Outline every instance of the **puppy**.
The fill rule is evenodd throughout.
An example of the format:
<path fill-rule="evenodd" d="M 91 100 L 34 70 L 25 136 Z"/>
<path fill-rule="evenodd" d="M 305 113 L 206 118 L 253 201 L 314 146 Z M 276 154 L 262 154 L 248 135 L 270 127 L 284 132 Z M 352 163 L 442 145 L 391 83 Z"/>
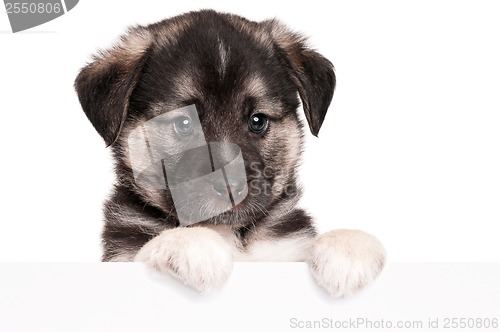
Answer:
<path fill-rule="evenodd" d="M 111 196 L 104 205 L 105 226 L 102 236 L 104 252 L 103 261 L 143 261 L 160 272 L 170 273 L 201 292 L 221 287 L 230 274 L 233 261 L 306 261 L 319 285 L 335 297 L 354 293 L 377 277 L 385 263 L 385 250 L 377 239 L 361 231 L 340 230 L 318 235 L 310 216 L 296 206 L 301 194 L 296 178 L 303 138 L 303 127 L 298 115 L 299 96 L 310 132 L 317 137 L 332 98 L 336 80 L 332 64 L 320 54 L 306 46 L 305 39 L 275 20 L 253 22 L 239 16 L 205 10 L 182 15 L 149 25 L 130 28 L 117 45 L 96 55 L 76 78 L 75 87 L 84 112 L 113 154 L 117 180 Z"/>

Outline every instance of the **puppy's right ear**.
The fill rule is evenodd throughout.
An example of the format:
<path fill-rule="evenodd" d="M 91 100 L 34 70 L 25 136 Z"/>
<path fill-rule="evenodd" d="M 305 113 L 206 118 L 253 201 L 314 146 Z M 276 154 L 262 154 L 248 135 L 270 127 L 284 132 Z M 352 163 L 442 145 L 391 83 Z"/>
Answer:
<path fill-rule="evenodd" d="M 333 96 L 336 83 L 336 78 L 333 66 L 331 62 L 315 51 L 307 46 L 305 38 L 298 34 L 293 32 L 277 20 L 268 20 L 260 23 L 270 34 L 274 41 L 283 52 L 286 58 L 286 64 L 289 74 L 297 89 L 301 99 L 304 112 L 311 131 L 313 135 L 317 136 L 324 120 Z"/>
<path fill-rule="evenodd" d="M 94 57 L 93 61 L 81 70 L 76 79 L 74 84 L 82 107 L 89 120 L 108 146 L 115 142 L 120 133 L 128 112 L 129 98 L 136 86 L 143 66 L 146 60 L 148 51 L 153 41 L 152 33 L 144 27 L 135 27 L 129 29 L 128 33 L 121 37 L 121 41 L 111 49 L 101 52 Z"/>

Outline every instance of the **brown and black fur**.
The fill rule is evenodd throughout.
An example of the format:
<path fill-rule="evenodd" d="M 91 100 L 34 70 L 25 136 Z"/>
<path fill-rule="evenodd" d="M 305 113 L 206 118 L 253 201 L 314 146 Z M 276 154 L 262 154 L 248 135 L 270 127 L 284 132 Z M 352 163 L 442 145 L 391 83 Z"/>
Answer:
<path fill-rule="evenodd" d="M 312 220 L 305 212 L 295 207 L 300 195 L 296 172 L 302 147 L 303 128 L 298 116 L 299 95 L 310 130 L 314 136 L 319 132 L 334 92 L 335 76 L 332 63 L 307 46 L 303 37 L 292 32 L 275 20 L 253 22 L 238 16 L 204 10 L 189 13 L 146 26 L 132 27 L 117 46 L 97 55 L 92 62 L 82 69 L 76 80 L 75 85 L 83 110 L 114 156 L 117 182 L 104 208 L 105 224 L 102 236 L 104 250 L 103 261 L 132 260 L 141 247 L 164 230 L 179 226 L 169 190 L 146 191 L 135 184 L 126 147 L 127 135 L 133 127 L 165 110 L 196 104 L 207 141 L 231 141 L 241 148 L 251 189 L 257 190 L 258 194 L 250 192 L 241 209 L 227 212 L 202 223 L 224 225 L 237 236 L 241 251 L 256 239 L 280 239 L 297 236 L 313 238 L 316 234 Z M 248 130 L 248 118 L 257 111 L 266 114 L 270 120 L 268 131 L 260 135 Z"/>

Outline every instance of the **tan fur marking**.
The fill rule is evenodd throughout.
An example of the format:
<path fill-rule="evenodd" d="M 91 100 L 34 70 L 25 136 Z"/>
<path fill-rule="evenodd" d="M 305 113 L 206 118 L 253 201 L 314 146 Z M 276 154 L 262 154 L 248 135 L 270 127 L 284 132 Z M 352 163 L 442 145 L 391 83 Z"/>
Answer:
<path fill-rule="evenodd" d="M 229 22 L 236 28 L 242 32 L 243 32 L 249 36 L 258 43 L 268 49 L 272 49 L 273 40 L 270 35 L 269 32 L 264 29 L 257 23 L 244 20 L 240 17 L 233 15 L 228 15 L 227 17 Z"/>
<path fill-rule="evenodd" d="M 117 63 L 124 67 L 129 68 L 137 62 L 151 44 L 154 37 L 149 30 L 142 26 L 138 26 L 129 29 L 127 33 L 121 37 L 119 42 L 113 47 L 107 50 L 100 51 L 97 55 L 94 56 L 94 61 L 91 65 L 94 70 L 102 70 L 112 64 Z"/>
<path fill-rule="evenodd" d="M 168 24 L 160 22 L 155 25 L 151 25 L 150 27 L 155 34 L 157 44 L 162 45 L 170 45 L 175 43 L 183 32 L 185 32 L 194 22 L 194 16 L 187 14 L 185 15 L 179 16 L 168 20 Z"/>
<path fill-rule="evenodd" d="M 249 78 L 247 82 L 247 86 L 246 90 L 249 95 L 257 98 L 262 97 L 266 95 L 267 89 L 266 85 L 262 77 L 258 75 L 254 75 Z"/>

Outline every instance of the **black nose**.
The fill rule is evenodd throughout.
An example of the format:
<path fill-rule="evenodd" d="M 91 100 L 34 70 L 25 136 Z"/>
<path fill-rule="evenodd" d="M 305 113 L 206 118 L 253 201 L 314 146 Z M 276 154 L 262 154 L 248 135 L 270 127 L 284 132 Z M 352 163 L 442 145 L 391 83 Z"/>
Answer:
<path fill-rule="evenodd" d="M 222 195 L 230 191 L 233 196 L 237 196 L 241 195 L 245 188 L 246 184 L 246 179 L 234 179 L 228 178 L 227 181 L 223 178 L 220 178 L 215 181 L 212 184 L 215 191 L 218 195 Z"/>

